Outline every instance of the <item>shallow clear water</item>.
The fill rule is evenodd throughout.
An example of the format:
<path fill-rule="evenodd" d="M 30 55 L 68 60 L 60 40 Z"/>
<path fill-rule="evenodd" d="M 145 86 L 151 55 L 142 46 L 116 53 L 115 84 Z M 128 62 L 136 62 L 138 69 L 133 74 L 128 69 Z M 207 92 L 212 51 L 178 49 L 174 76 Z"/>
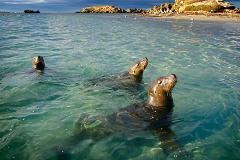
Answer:
<path fill-rule="evenodd" d="M 177 141 L 186 151 L 192 155 L 192 159 L 239 159 L 240 144 L 240 23 L 222 22 L 199 22 L 167 20 L 161 20 L 149 18 L 119 15 L 90 15 L 68 14 L 42 14 L 36 15 L 11 14 L 4 16 L 0 16 L 0 136 L 0 159 L 46 159 L 48 152 L 45 151 L 73 134 L 74 125 L 82 114 L 99 115 L 107 115 L 117 111 L 121 108 L 140 101 L 137 97 L 131 96 L 124 90 L 112 90 L 104 86 L 92 87 L 87 87 L 82 84 L 88 79 L 108 74 L 120 73 L 127 70 L 135 61 L 147 56 L 150 63 L 144 73 L 144 82 L 143 86 L 147 89 L 150 82 L 159 76 L 175 73 L 178 77 L 178 83 L 173 92 L 173 96 L 175 105 L 171 127 Z M 146 131 L 127 134 L 123 137 L 117 134 L 103 138 L 90 148 L 89 153 L 81 153 L 81 149 L 88 145 L 88 141 L 77 143 L 72 152 L 74 160 L 80 157 L 87 159 L 163 159 L 167 157 L 158 146 L 160 139 Z M 43 75 L 31 73 L 31 58 L 36 55 L 44 56 L 47 69 Z M 144 95 L 142 100 L 147 98 L 145 90 L 138 94 Z M 169 155 L 169 159 L 174 156 Z"/>

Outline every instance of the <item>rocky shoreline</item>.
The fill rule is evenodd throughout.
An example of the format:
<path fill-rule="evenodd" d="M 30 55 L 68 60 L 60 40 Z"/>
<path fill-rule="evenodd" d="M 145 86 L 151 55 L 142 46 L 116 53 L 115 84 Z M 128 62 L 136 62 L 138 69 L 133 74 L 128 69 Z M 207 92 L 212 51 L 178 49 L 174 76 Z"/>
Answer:
<path fill-rule="evenodd" d="M 235 7 L 234 5 L 230 3 L 223 0 L 175 0 L 175 3 L 164 3 L 157 6 L 155 6 L 150 9 L 138 9 L 136 8 L 132 9 L 128 9 L 126 10 L 118 7 L 112 6 L 95 6 L 84 8 L 77 12 L 75 13 L 135 13 L 142 16 L 154 17 L 167 18 L 174 18 L 181 19 L 180 16 L 184 19 L 190 16 L 194 16 L 196 20 L 197 18 L 198 20 L 197 16 L 201 16 L 201 20 L 205 16 L 208 20 L 210 16 L 211 17 L 224 17 L 224 19 L 229 18 L 231 18 L 240 19 L 240 9 Z"/>
<path fill-rule="evenodd" d="M 142 14 L 142 16 L 153 17 L 157 17 L 163 19 L 178 19 L 191 20 L 212 21 L 229 21 L 240 22 L 240 9 L 229 3 L 222 0 L 175 0 L 175 3 L 171 4 L 166 3 L 159 6 L 155 6 L 151 9 L 150 9 L 148 13 L 144 14 Z"/>
<path fill-rule="evenodd" d="M 181 15 L 189 14 L 196 15 L 208 15 L 212 14 L 215 15 L 219 14 L 221 16 L 222 14 L 226 15 L 227 14 L 229 15 L 240 14 L 240 9 L 237 8 L 232 4 L 228 2 L 224 2 L 224 0 L 175 0 L 175 3 L 165 3 L 158 6 L 155 6 L 149 10 L 148 10 L 147 14 L 149 15 L 162 16 Z"/>

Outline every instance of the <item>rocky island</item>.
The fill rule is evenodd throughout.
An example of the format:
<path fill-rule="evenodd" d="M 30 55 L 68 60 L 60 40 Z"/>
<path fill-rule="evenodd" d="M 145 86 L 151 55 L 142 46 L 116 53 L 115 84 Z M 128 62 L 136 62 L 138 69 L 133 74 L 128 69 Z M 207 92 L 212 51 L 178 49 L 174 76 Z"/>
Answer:
<path fill-rule="evenodd" d="M 24 10 L 24 13 L 40 13 L 40 11 L 39 10 L 33 11 L 35 10 Z"/>
<path fill-rule="evenodd" d="M 113 6 L 94 6 L 90 7 L 87 7 L 80 10 L 81 11 L 77 13 L 125 13 L 127 12 L 123 9 Z"/>
<path fill-rule="evenodd" d="M 114 6 L 110 6 L 106 5 L 108 6 L 96 6 L 88 7 L 84 8 L 79 11 L 75 12 L 76 13 L 147 13 L 147 10 L 143 9 L 139 9 L 135 8 L 125 9 L 127 10 Z"/>

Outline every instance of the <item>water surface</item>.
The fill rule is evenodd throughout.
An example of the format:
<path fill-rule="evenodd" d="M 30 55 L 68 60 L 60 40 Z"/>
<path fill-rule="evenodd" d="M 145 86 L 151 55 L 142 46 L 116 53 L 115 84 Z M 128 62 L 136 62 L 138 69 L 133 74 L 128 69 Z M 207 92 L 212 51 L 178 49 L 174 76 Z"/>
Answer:
<path fill-rule="evenodd" d="M 143 85 L 146 90 L 151 81 L 160 76 L 175 73 L 178 77 L 178 83 L 173 92 L 174 104 L 175 104 L 171 128 L 177 141 L 186 151 L 192 155 L 192 159 L 239 159 L 240 145 L 240 57 L 240 23 L 224 22 L 210 22 L 174 20 L 160 20 L 149 18 L 119 15 L 112 15 L 46 14 L 31 15 L 17 14 L 10 14 L 5 16 L 0 16 L 0 136 L 0 159 L 45 159 L 49 153 L 45 149 L 72 136 L 75 124 L 81 115 L 86 114 L 97 116 L 108 115 L 122 108 L 147 98 L 146 91 L 140 91 L 142 99 L 132 96 L 123 90 L 113 90 L 104 86 L 96 87 L 89 87 L 83 86 L 87 79 L 109 74 L 119 73 L 127 70 L 135 61 L 147 56 L 150 64 L 144 73 Z M 84 159 L 112 159 L 121 160 L 130 159 L 134 160 L 147 159 L 163 159 L 167 157 L 159 146 L 160 140 L 148 131 L 143 131 L 132 134 L 127 134 L 123 137 L 117 134 L 104 138 L 91 147 L 90 151 L 84 155 Z M 31 58 L 37 55 L 44 56 L 47 68 L 44 74 L 31 73 Z M 89 143 L 85 141 L 77 144 L 72 151 L 73 159 L 78 159 L 82 156 L 81 149 Z"/>

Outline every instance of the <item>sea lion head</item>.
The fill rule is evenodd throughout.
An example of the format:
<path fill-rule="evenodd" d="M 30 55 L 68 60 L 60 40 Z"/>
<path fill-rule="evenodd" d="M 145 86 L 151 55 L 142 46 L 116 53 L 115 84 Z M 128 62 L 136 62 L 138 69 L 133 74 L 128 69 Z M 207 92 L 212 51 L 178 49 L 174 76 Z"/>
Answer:
<path fill-rule="evenodd" d="M 153 81 L 148 90 L 148 98 L 147 105 L 148 105 L 156 107 L 160 107 L 173 106 L 173 103 L 171 93 L 172 89 L 173 89 L 177 82 L 177 78 L 175 74 L 171 74 L 171 75 L 163 77 L 159 77 L 154 81 Z"/>
<path fill-rule="evenodd" d="M 144 71 L 148 64 L 148 60 L 146 57 L 141 60 L 136 62 L 133 66 L 129 68 L 128 73 L 134 77 L 137 81 L 141 81 L 142 80 L 142 76 Z"/>
<path fill-rule="evenodd" d="M 35 56 L 37 57 L 33 57 L 32 60 L 32 68 L 39 71 L 43 71 L 45 67 L 45 65 L 44 60 L 42 56 Z"/>

